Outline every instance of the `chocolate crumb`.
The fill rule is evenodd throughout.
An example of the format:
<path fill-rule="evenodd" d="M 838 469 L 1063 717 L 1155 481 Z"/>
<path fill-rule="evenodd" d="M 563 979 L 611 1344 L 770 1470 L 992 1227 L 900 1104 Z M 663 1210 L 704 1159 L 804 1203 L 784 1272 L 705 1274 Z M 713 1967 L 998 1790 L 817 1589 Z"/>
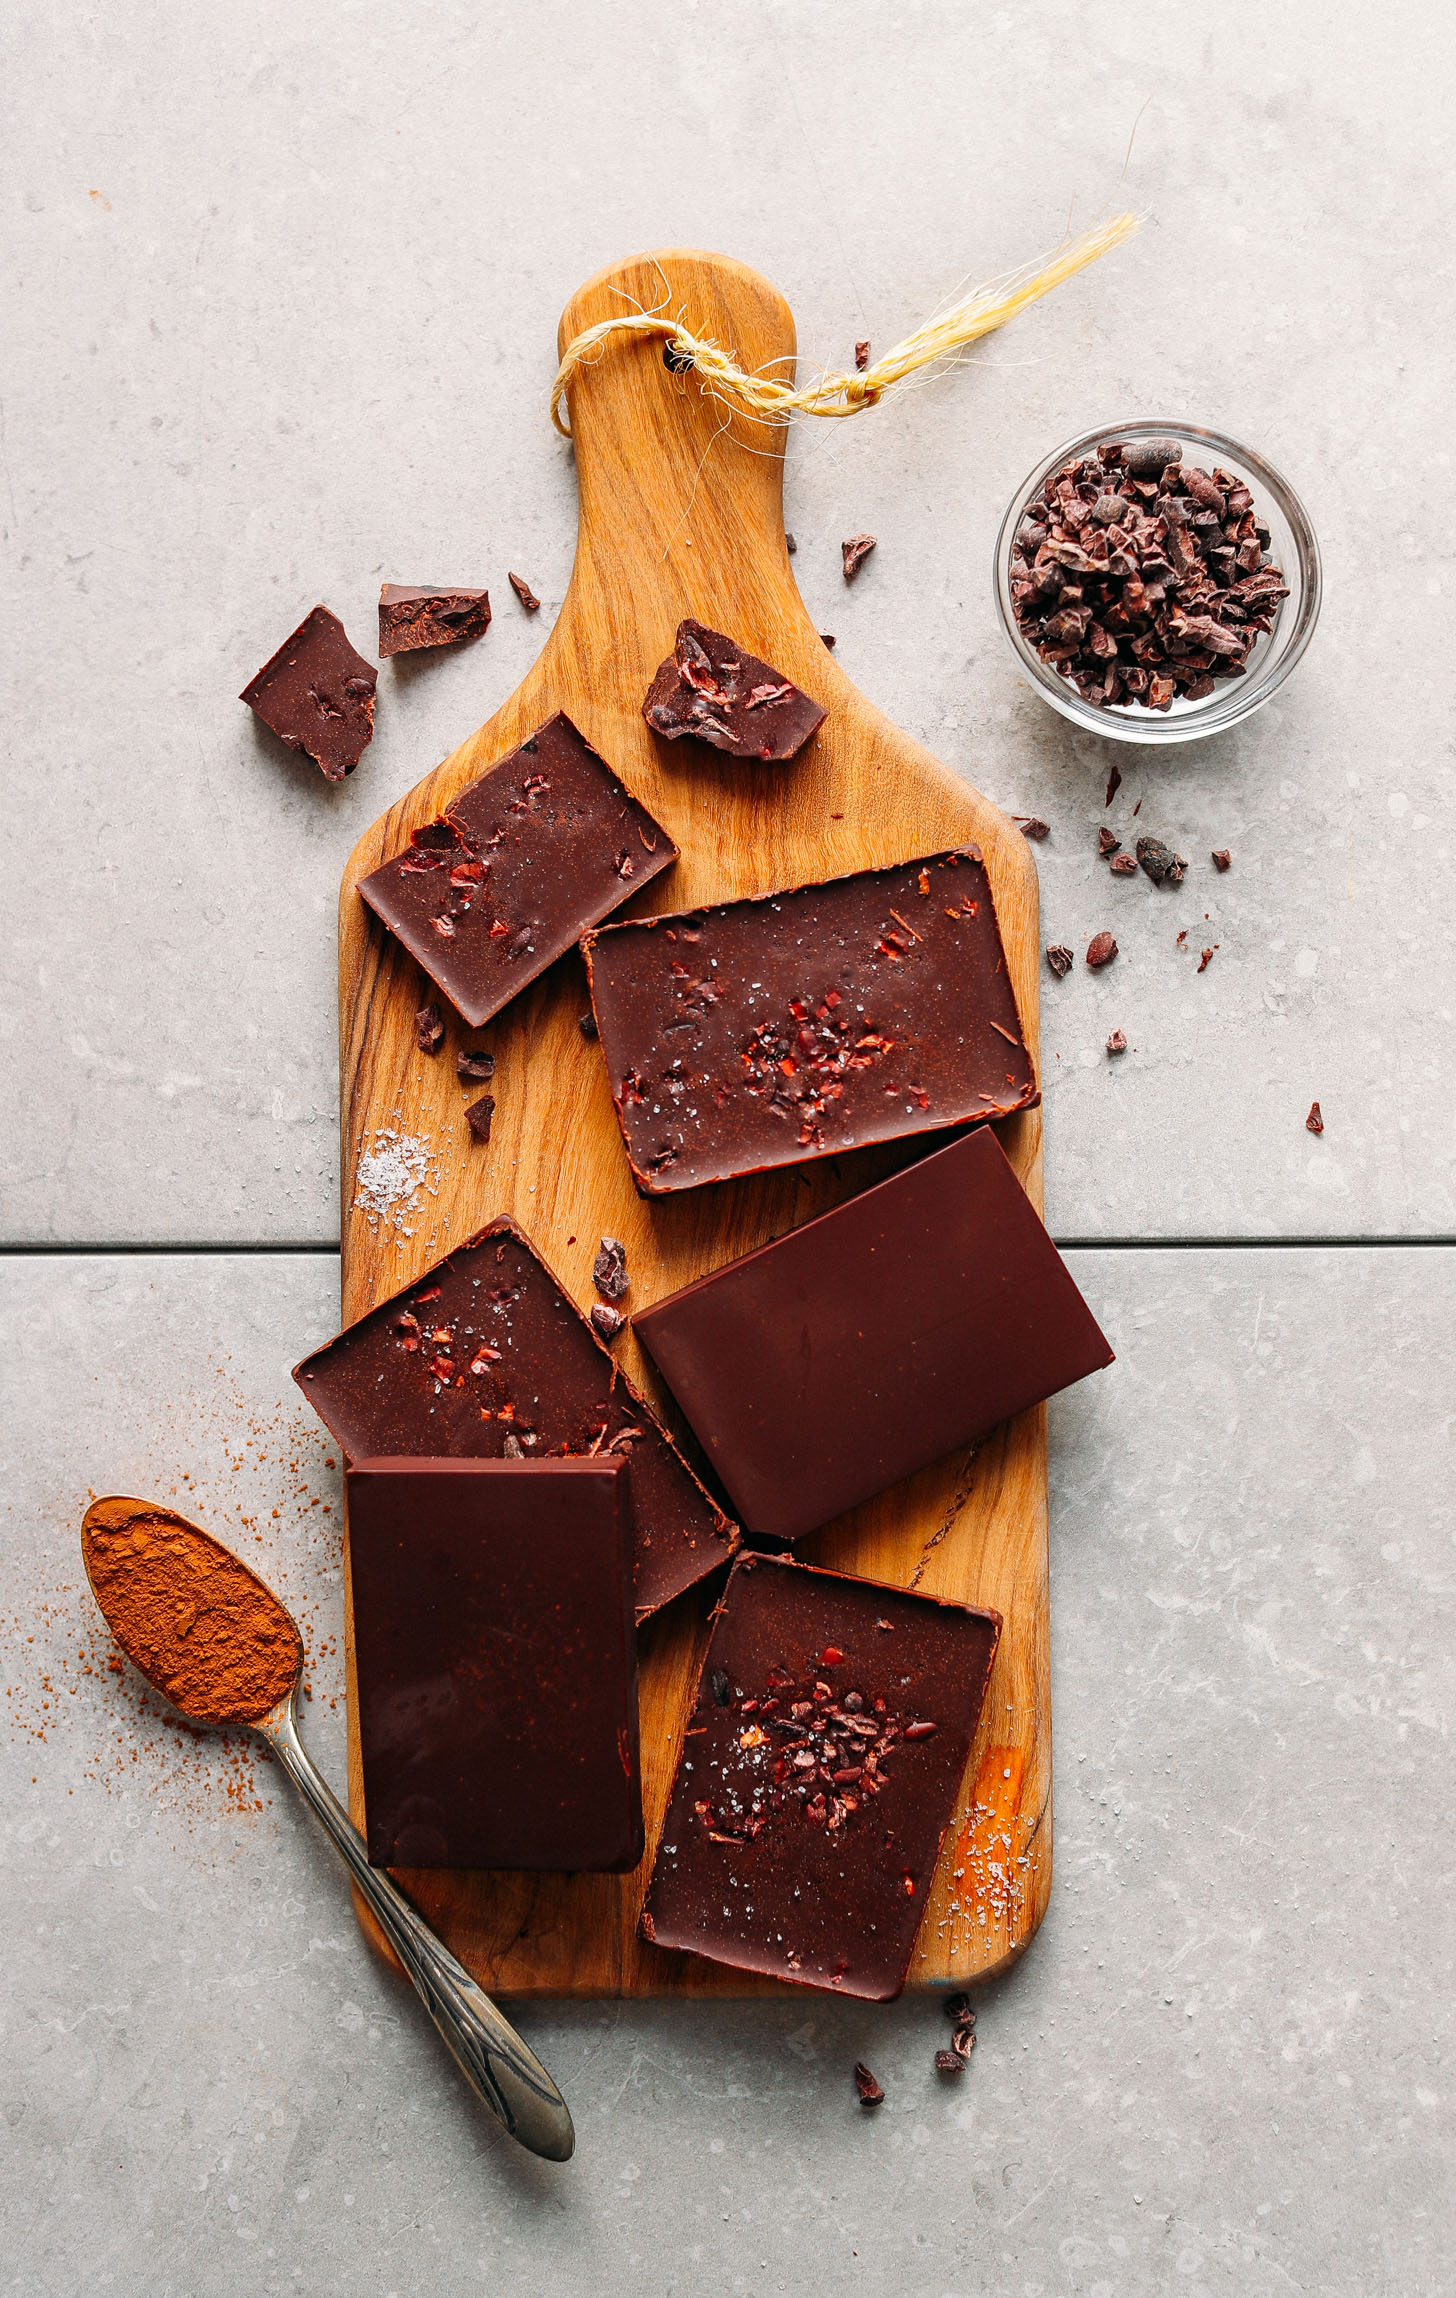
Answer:
<path fill-rule="evenodd" d="M 1108 826 L 1099 826 L 1098 835 L 1098 853 L 1104 858 L 1120 852 L 1121 842 Z"/>
<path fill-rule="evenodd" d="M 864 2062 L 854 2062 L 854 2079 L 860 2103 L 865 2107 L 875 2107 L 882 2103 L 885 2095 L 883 2089 Z"/>
<path fill-rule="evenodd" d="M 854 349 L 854 362 L 857 371 L 863 372 L 868 368 L 870 353 L 870 342 L 868 338 L 856 341 Z"/>
<path fill-rule="evenodd" d="M 590 1320 L 594 1329 L 603 1340 L 609 1342 L 620 1333 L 627 1320 L 621 1312 L 604 1302 L 593 1303 L 590 1313 Z"/>
<path fill-rule="evenodd" d="M 521 577 L 514 573 L 508 573 L 508 580 L 519 601 L 527 613 L 534 613 L 539 610 L 541 602 L 533 593 L 528 583 Z"/>
<path fill-rule="evenodd" d="M 1044 840 L 1049 834 L 1049 823 L 1037 817 L 1012 817 L 1026 839 L 1037 841 Z"/>
<path fill-rule="evenodd" d="M 581 1036 L 587 1042 L 596 1042 L 599 1034 L 594 1013 L 589 1007 L 579 1015 L 577 1025 Z"/>
<path fill-rule="evenodd" d="M 1136 874 L 1138 864 L 1134 855 L 1124 852 L 1119 852 L 1110 859 L 1109 868 L 1111 873 L 1121 876 L 1131 876 Z"/>
<path fill-rule="evenodd" d="M 1106 1042 L 1106 1050 L 1109 1056 L 1115 1056 L 1124 1053 L 1127 1049 L 1127 1040 L 1124 1032 L 1119 1029 L 1110 1034 Z"/>
<path fill-rule="evenodd" d="M 1202 952 L 1199 965 L 1197 971 L 1200 973 L 1207 969 L 1217 944 L 1211 947 L 1205 947 Z"/>
<path fill-rule="evenodd" d="M 1066 945 L 1048 945 L 1046 949 L 1047 960 L 1054 974 L 1063 978 L 1069 973 L 1074 962 L 1074 952 Z"/>
<path fill-rule="evenodd" d="M 868 556 L 876 546 L 877 537 L 868 533 L 861 533 L 845 540 L 841 545 L 844 577 L 847 582 L 853 580 Z"/>
<path fill-rule="evenodd" d="M 1231 866 L 1231 856 L 1228 849 L 1214 849 L 1211 857 L 1216 868 L 1221 873 L 1226 872 Z"/>
<path fill-rule="evenodd" d="M 467 1122 L 474 1137 L 483 1144 L 489 1141 L 495 1102 L 493 1096 L 486 1094 L 468 1107 L 465 1113 Z"/>
<path fill-rule="evenodd" d="M 432 1054 L 437 1052 L 443 1040 L 444 1028 L 439 1005 L 432 999 L 421 1006 L 415 1015 L 415 1028 L 418 1047 L 425 1053 Z"/>
<path fill-rule="evenodd" d="M 1108 778 L 1104 803 L 1105 807 L 1111 804 L 1121 784 L 1123 777 L 1119 767 L 1115 762 L 1111 767 Z"/>
<path fill-rule="evenodd" d="M 1112 934 L 1104 930 L 1093 937 L 1088 946 L 1085 961 L 1089 968 L 1097 970 L 1111 962 L 1118 955 L 1118 946 Z"/>
<path fill-rule="evenodd" d="M 615 1302 L 621 1299 L 628 1290 L 629 1282 L 626 1266 L 626 1248 L 620 1240 L 603 1235 L 594 1261 L 592 1273 L 594 1286 L 606 1301 Z"/>
<path fill-rule="evenodd" d="M 1306 1129 L 1314 1134 L 1322 1134 L 1325 1129 L 1319 1102 L 1314 1100 L 1311 1105 L 1306 1121 Z"/>
<path fill-rule="evenodd" d="M 462 1082 L 484 1082 L 493 1077 L 495 1070 L 495 1056 L 489 1052 L 479 1049 L 462 1049 L 457 1052 L 456 1063 L 457 1075 Z"/>

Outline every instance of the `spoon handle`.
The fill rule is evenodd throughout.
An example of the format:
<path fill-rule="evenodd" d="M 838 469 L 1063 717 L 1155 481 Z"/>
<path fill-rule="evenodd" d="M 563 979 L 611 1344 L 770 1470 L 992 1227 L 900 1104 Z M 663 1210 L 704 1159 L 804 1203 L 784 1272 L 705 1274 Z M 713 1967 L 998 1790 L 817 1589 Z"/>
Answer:
<path fill-rule="evenodd" d="M 361 1837 L 302 1745 L 292 1697 L 261 1726 L 295 1788 L 324 1828 L 399 1957 L 438 2030 L 480 2100 L 518 2142 L 545 2159 L 566 2161 L 574 2150 L 574 2130 L 569 2110 L 551 2077 L 495 2005 L 394 1884 L 387 1871 L 370 1866 Z"/>

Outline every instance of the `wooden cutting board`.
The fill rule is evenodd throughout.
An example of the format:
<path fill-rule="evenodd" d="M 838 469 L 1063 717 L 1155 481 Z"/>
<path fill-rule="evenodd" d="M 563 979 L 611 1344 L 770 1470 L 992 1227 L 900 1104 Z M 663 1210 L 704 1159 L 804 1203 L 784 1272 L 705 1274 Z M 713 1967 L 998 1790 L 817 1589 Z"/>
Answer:
<path fill-rule="evenodd" d="M 488 1148 L 470 1142 L 454 1060 L 458 1021 L 435 1059 L 418 1052 L 412 1020 L 430 985 L 357 896 L 357 882 L 553 711 L 564 708 L 682 847 L 682 860 L 622 912 L 678 909 L 896 862 L 971 838 L 983 847 L 1032 1057 L 1039 1046 L 1038 884 L 1027 842 L 1004 815 L 866 703 L 824 645 L 796 590 L 782 526 L 782 433 L 728 413 L 695 379 L 667 371 L 657 339 L 617 336 L 578 374 L 569 398 L 579 485 L 580 531 L 570 588 L 537 662 L 508 703 L 364 835 L 343 874 L 340 922 L 343 1315 L 352 1322 L 498 1213 L 513 1213 L 585 1309 L 598 1236 L 624 1239 L 637 1308 L 841 1201 L 890 1169 L 878 1149 L 653 1202 L 634 1193 L 600 1053 L 576 1028 L 587 998 L 579 958 L 561 960 L 482 1033 L 496 1055 L 494 1132 Z M 918 1943 L 911 1985 L 959 1985 L 1002 1969 L 1026 1946 L 1046 1907 L 1051 1877 L 1046 1424 L 1040 1408 L 801 1543 L 806 1560 L 998 1609 L 1006 1624 L 985 1713 Z M 668 1607 L 642 1633 L 641 1711 L 648 1860 L 632 1877 L 407 1872 L 402 1884 L 482 1984 L 499 1996 L 778 1992 L 778 1986 L 644 1944 L 635 1927 L 718 1581 Z M 826 705 L 829 715 L 809 753 L 784 767 L 735 764 L 695 745 L 659 743 L 638 715 L 644 691 L 685 613 L 734 635 Z M 675 250 L 614 265 L 579 290 L 562 316 L 559 342 L 622 310 L 666 306 L 752 367 L 792 373 L 796 334 L 787 304 L 761 276 L 722 256 Z M 428 1175 L 415 1212 L 402 1225 L 355 1201 L 358 1160 L 394 1133 L 424 1144 Z M 1003 1125 L 1002 1142 L 1034 1202 L 1041 1205 L 1039 1112 Z M 680 1433 L 681 1423 L 635 1341 L 616 1344 L 626 1366 Z M 350 1801 L 363 1817 L 350 1643 Z M 871 565 L 866 581 L 912 581 L 910 572 Z"/>

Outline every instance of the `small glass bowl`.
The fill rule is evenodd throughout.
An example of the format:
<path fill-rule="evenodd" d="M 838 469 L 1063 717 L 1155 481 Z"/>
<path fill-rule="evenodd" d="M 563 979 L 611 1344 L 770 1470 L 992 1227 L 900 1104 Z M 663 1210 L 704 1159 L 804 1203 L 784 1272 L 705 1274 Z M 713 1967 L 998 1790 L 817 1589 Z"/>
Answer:
<path fill-rule="evenodd" d="M 995 548 L 995 585 L 1002 624 L 1030 682 L 1052 708 L 1079 727 L 1114 740 L 1152 744 L 1178 743 L 1204 737 L 1237 725 L 1266 703 L 1304 653 L 1315 627 L 1322 598 L 1319 548 L 1308 515 L 1289 484 L 1256 453 L 1216 431 L 1176 422 L 1139 420 L 1101 426 L 1067 443 L 1045 458 L 1015 492 L 1001 525 Z M 1244 676 L 1216 681 L 1213 693 L 1193 702 L 1177 696 L 1168 712 L 1155 711 L 1136 701 L 1096 707 L 1036 652 L 1017 624 L 1010 589 L 1014 539 L 1027 505 L 1061 464 L 1093 454 L 1107 441 L 1138 442 L 1169 438 L 1181 445 L 1185 461 L 1209 469 L 1218 464 L 1246 483 L 1254 498 L 1255 513 L 1271 531 L 1270 556 L 1289 586 L 1290 596 L 1280 604 L 1272 634 L 1258 636 Z"/>

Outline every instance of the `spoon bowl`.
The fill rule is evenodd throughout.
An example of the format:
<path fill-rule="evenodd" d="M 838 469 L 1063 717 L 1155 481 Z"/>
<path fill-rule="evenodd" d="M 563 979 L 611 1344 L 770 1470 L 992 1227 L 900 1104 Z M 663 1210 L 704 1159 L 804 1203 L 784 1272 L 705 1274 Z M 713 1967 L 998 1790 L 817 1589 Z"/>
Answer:
<path fill-rule="evenodd" d="M 539 2157 L 565 2162 L 575 2149 L 571 2115 L 554 2081 L 502 2014 L 382 1869 L 370 1866 L 363 1841 L 302 1745 L 296 1705 L 304 1658 L 303 1639 L 287 1610 L 261 1579 L 213 1537 L 164 1505 L 114 1494 L 92 1502 L 82 1523 L 82 1553 L 94 1595 L 119 1645 L 146 1680 L 196 1725 L 252 1728 L 264 1740 L 341 1857 L 409 1976 L 437 2029 L 478 2097 L 512 2137 Z M 188 1569 L 188 1592 L 179 1607 L 172 1585 L 179 1563 Z"/>

